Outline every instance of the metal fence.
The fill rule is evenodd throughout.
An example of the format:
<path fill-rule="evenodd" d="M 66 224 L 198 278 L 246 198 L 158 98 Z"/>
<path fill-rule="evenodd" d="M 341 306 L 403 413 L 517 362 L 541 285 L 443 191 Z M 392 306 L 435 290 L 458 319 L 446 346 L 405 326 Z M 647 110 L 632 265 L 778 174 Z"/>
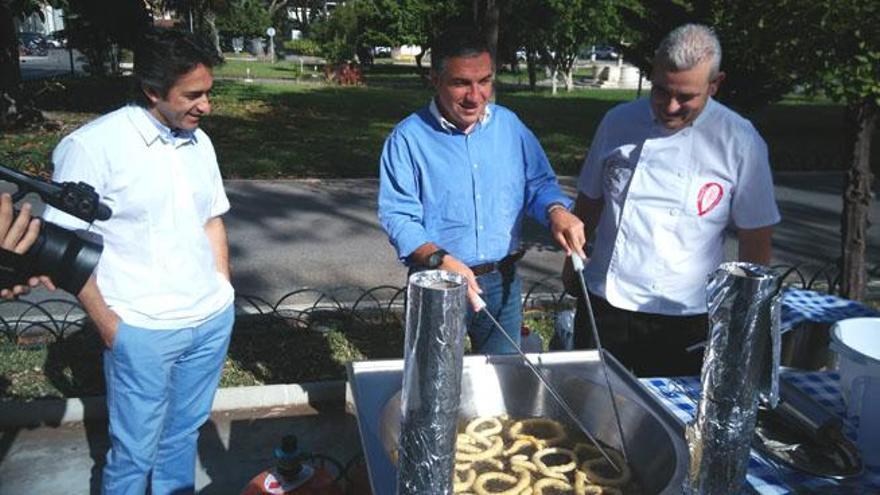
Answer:
<path fill-rule="evenodd" d="M 259 297 L 245 294 L 238 294 L 235 302 L 239 322 L 251 322 L 251 325 L 237 325 L 236 330 L 257 329 L 260 322 L 279 321 L 290 327 L 311 329 L 318 325 L 326 325 L 328 321 L 350 324 L 365 324 L 373 326 L 401 325 L 405 295 L 404 287 L 384 285 L 367 289 L 348 287 L 328 289 L 302 288 L 285 294 L 273 303 Z M 90 321 L 80 305 L 73 301 L 54 299 L 34 302 L 23 299 L 0 302 L 0 329 L 8 342 L 17 345 L 35 344 L 61 340 L 90 325 Z M 787 286 L 837 294 L 840 287 L 840 275 L 837 263 L 824 264 L 777 265 L 772 267 L 781 274 Z M 524 281 L 523 307 L 525 311 L 541 311 L 551 316 L 560 308 L 572 308 L 574 300 L 563 288 L 559 277 L 553 276 L 540 280 Z M 879 266 L 870 271 L 872 278 L 880 278 Z"/>

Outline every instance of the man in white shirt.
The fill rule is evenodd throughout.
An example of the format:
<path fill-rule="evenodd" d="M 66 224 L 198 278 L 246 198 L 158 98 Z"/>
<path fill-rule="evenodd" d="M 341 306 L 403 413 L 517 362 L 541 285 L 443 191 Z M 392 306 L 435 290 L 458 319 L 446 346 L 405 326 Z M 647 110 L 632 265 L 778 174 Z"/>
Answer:
<path fill-rule="evenodd" d="M 223 366 L 233 323 L 233 290 L 229 281 L 228 248 L 222 216 L 229 208 L 211 141 L 198 127 L 201 118 L 212 111 L 208 96 L 213 84 L 211 68 L 219 61 L 212 49 L 199 43 L 191 34 L 172 31 L 149 32 L 135 50 L 136 103 L 104 115 L 64 138 L 54 151 L 55 181 L 83 181 L 91 184 L 114 213 L 109 220 L 96 222 L 90 227 L 103 236 L 104 250 L 95 273 L 78 296 L 105 345 L 104 361 L 111 446 L 103 473 L 103 494 L 144 494 L 149 483 L 155 494 L 193 493 L 198 429 L 207 419 Z M 48 209 L 45 219 L 70 227 L 83 227 L 82 222 L 58 210 Z"/>
<path fill-rule="evenodd" d="M 740 260 L 764 264 L 770 261 L 772 228 L 780 219 L 774 195 L 766 145 L 751 123 L 712 98 L 725 76 L 720 70 L 721 48 L 716 35 L 706 26 L 688 24 L 669 33 L 655 53 L 651 97 L 619 105 L 606 114 L 595 135 L 579 179 L 575 213 L 583 220 L 589 235 L 595 233 L 593 252 L 584 272 L 603 345 L 638 376 L 686 375 L 699 373 L 703 354 L 685 352 L 687 346 L 704 339 L 707 331 L 706 277 L 722 262 L 724 230 L 730 225 L 737 229 Z M 576 325 L 576 347 L 591 347 L 593 343 L 582 299 Z M 570 292 L 580 294 L 568 262 L 564 275 Z"/>

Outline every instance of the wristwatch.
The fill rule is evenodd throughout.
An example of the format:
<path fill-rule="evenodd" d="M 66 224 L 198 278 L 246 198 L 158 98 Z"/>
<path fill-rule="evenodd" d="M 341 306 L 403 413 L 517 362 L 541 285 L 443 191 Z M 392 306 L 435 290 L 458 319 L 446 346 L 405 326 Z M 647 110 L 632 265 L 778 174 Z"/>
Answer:
<path fill-rule="evenodd" d="M 439 267 L 442 263 L 444 257 L 449 253 L 443 249 L 439 249 L 427 256 L 424 266 L 431 269 L 435 269 Z"/>

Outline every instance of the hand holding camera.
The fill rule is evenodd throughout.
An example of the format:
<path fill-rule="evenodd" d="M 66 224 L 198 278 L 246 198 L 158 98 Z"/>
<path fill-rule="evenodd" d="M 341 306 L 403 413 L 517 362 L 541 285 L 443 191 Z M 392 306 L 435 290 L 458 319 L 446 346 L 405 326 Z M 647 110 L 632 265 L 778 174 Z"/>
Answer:
<path fill-rule="evenodd" d="M 19 213 L 12 205 L 31 192 L 36 192 L 45 203 L 88 222 L 109 219 L 112 213 L 108 207 L 100 202 L 97 193 L 86 183 L 56 183 L 0 166 L 0 179 L 16 184 L 18 189 L 14 195 L 4 194 L 0 200 L 0 290 L 0 297 L 11 298 L 27 292 L 28 288 L 42 283 L 52 290 L 56 285 L 76 296 L 94 270 L 103 249 L 102 239 L 99 235 L 83 230 L 72 231 L 50 223 L 31 218 L 29 204 L 25 203 Z"/>
<path fill-rule="evenodd" d="M 0 197 L 0 248 L 20 255 L 25 253 L 38 238 L 40 226 L 40 219 L 32 218 L 30 213 L 31 207 L 27 202 L 23 205 L 18 215 L 14 216 L 12 197 L 7 193 L 3 193 Z M 55 290 L 54 285 L 48 277 L 30 277 L 27 285 L 21 284 L 0 289 L 0 297 L 7 299 L 12 299 L 20 295 L 25 294 L 32 288 L 42 282 L 48 289 Z"/>

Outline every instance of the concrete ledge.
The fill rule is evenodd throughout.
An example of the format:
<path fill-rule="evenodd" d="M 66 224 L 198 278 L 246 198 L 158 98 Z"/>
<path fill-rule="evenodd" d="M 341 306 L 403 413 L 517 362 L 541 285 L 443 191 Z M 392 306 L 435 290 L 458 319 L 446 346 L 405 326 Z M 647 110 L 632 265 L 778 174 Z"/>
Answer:
<path fill-rule="evenodd" d="M 286 384 L 224 388 L 218 390 L 212 406 L 212 413 L 242 409 L 309 405 L 321 402 L 344 401 L 346 397 L 346 382 L 341 380 L 299 384 Z M 106 400 L 104 396 L 82 398 L 37 400 L 29 402 L 0 402 L 0 427 L 29 427 L 41 425 L 55 426 L 70 423 L 95 420 L 103 420 L 107 418 Z"/>
<path fill-rule="evenodd" d="M 212 408 L 212 412 L 219 412 L 240 409 L 306 405 L 315 403 L 336 401 L 341 402 L 345 401 L 346 385 L 345 380 L 337 380 L 302 384 L 286 384 L 225 388 L 219 389 L 215 397 Z"/>

